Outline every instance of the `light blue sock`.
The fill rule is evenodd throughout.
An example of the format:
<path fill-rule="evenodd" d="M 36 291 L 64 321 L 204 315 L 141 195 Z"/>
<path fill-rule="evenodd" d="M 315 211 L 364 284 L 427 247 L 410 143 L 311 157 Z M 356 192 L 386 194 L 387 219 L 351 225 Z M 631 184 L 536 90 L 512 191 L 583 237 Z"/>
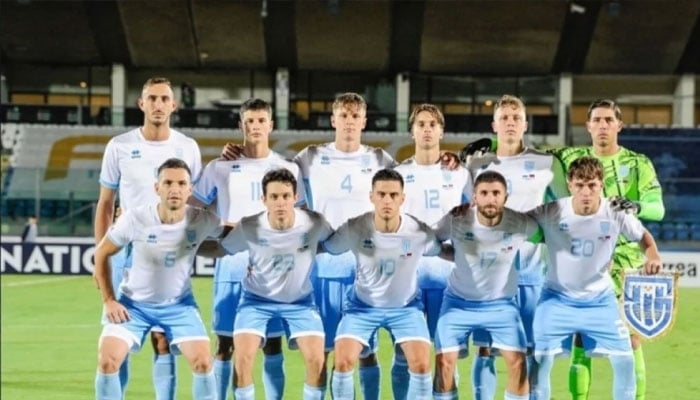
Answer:
<path fill-rule="evenodd" d="M 95 396 L 96 400 L 121 400 L 122 396 L 121 387 L 118 373 L 108 374 L 103 374 L 98 371 L 95 380 Z"/>
<path fill-rule="evenodd" d="M 392 384 L 392 389 L 395 400 L 406 400 L 407 396 L 409 377 L 408 367 L 405 355 L 395 352 L 394 355 L 391 372 Z"/>
<path fill-rule="evenodd" d="M 193 373 L 193 377 L 192 388 L 193 398 L 199 400 L 216 400 L 217 388 L 216 379 L 213 371 L 203 374 L 197 373 Z"/>
<path fill-rule="evenodd" d="M 220 400 L 226 400 L 230 383 L 232 379 L 232 360 L 225 360 L 213 359 L 213 370 L 216 382 L 217 392 L 217 398 Z"/>
<path fill-rule="evenodd" d="M 507 391 L 505 391 L 505 395 L 504 399 L 507 400 L 529 400 L 530 396 L 529 394 L 521 395 L 512 394 Z"/>
<path fill-rule="evenodd" d="M 325 391 L 325 387 L 317 387 L 311 386 L 305 383 L 303 391 L 303 400 L 323 400 Z"/>
<path fill-rule="evenodd" d="M 433 399 L 436 400 L 458 400 L 458 392 L 457 390 L 453 390 L 453 391 L 441 393 L 435 392 L 433 392 Z"/>
<path fill-rule="evenodd" d="M 282 353 L 264 356 L 263 375 L 263 381 L 266 400 L 281 400 L 283 397 L 285 383 L 284 362 L 284 358 Z"/>
<path fill-rule="evenodd" d="M 153 383 L 155 390 L 156 400 L 174 400 L 176 384 L 175 381 L 175 356 L 171 354 L 164 354 L 154 356 L 154 361 L 152 375 Z"/>
<path fill-rule="evenodd" d="M 613 400 L 634 400 L 636 395 L 636 378 L 634 366 L 634 357 L 631 355 L 613 355 L 609 357 L 612 366 L 613 374 Z"/>
<path fill-rule="evenodd" d="M 531 383 L 531 398 L 534 400 L 550 400 L 551 394 L 551 387 L 550 376 L 554 361 L 554 357 L 550 355 L 536 355 L 534 360 Z"/>
<path fill-rule="evenodd" d="M 359 379 L 360 387 L 364 400 L 379 400 L 380 384 L 380 375 L 381 373 L 379 365 L 374 365 L 372 366 L 364 366 L 359 368 Z"/>
<path fill-rule="evenodd" d="M 526 359 L 526 370 L 527 376 L 530 376 L 530 374 L 532 370 L 532 366 L 534 363 L 534 356 L 532 354 L 526 355 L 525 361 Z"/>
<path fill-rule="evenodd" d="M 354 400 L 354 392 L 353 371 L 345 372 L 340 372 L 334 371 L 332 375 L 331 388 L 331 392 L 333 400 Z"/>
<path fill-rule="evenodd" d="M 128 383 L 129 378 L 130 366 L 130 358 L 128 353 L 119 369 L 119 378 L 122 396 L 122 398 L 124 397 Z"/>
<path fill-rule="evenodd" d="M 409 387 L 407 396 L 409 399 L 422 400 L 430 400 L 432 393 L 432 379 L 430 373 L 414 373 L 409 371 L 410 378 L 409 379 Z"/>
<path fill-rule="evenodd" d="M 245 387 L 239 388 L 235 388 L 234 393 L 234 398 L 237 400 L 254 400 L 255 398 L 255 388 L 254 383 L 250 385 Z"/>
<path fill-rule="evenodd" d="M 494 356 L 475 356 L 472 369 L 472 381 L 475 400 L 493 400 L 495 396 L 497 382 L 494 364 Z"/>

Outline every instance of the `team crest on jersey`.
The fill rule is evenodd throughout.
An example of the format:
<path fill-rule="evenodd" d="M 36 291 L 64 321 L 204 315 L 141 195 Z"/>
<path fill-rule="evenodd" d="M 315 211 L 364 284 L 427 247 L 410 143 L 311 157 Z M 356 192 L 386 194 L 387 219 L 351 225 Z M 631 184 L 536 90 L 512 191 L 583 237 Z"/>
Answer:
<path fill-rule="evenodd" d="M 567 232 L 569 231 L 569 227 L 567 223 L 564 221 L 560 221 L 559 226 L 559 230 L 563 232 Z"/>
<path fill-rule="evenodd" d="M 141 158 L 141 154 L 140 150 L 136 149 L 131 151 L 131 159 L 139 159 Z"/>
<path fill-rule="evenodd" d="M 408 174 L 405 179 L 405 183 L 414 183 L 415 181 L 415 176 L 412 174 Z"/>
<path fill-rule="evenodd" d="M 157 243 L 157 236 L 154 234 L 149 234 L 147 237 L 147 242 L 150 243 Z"/>
<path fill-rule="evenodd" d="M 331 162 L 330 157 L 326 155 L 322 155 L 321 158 L 321 164 L 324 165 L 329 165 Z"/>
<path fill-rule="evenodd" d="M 362 248 L 367 249 L 373 249 L 374 247 L 374 245 L 371 239 L 364 239 L 362 243 Z"/>
<path fill-rule="evenodd" d="M 536 176 L 534 172 L 535 165 L 534 161 L 529 160 L 524 162 L 524 166 L 525 172 L 521 177 L 525 180 L 531 180 L 535 178 Z"/>
<path fill-rule="evenodd" d="M 410 251 L 411 247 L 412 244 L 410 239 L 402 239 L 401 245 L 402 251 L 401 258 L 408 258 L 412 256 L 412 254 Z"/>
<path fill-rule="evenodd" d="M 196 244 L 197 238 L 197 234 L 196 230 L 192 229 L 187 229 L 186 232 L 186 238 L 189 243 L 186 247 L 188 249 L 192 249 L 196 247 L 197 247 L 197 242 Z"/>
<path fill-rule="evenodd" d="M 364 173 L 372 173 L 372 169 L 370 166 L 370 161 L 371 159 L 369 155 L 365 155 L 361 156 L 361 168 L 362 166 L 361 172 Z"/>
<path fill-rule="evenodd" d="M 301 242 L 300 247 L 296 250 L 299 251 L 303 251 L 308 249 L 309 247 L 309 235 L 308 233 L 304 233 L 301 237 Z"/>
<path fill-rule="evenodd" d="M 633 330 L 646 339 L 655 339 L 668 332 L 673 325 L 677 309 L 677 283 L 678 275 L 674 273 L 663 273 L 655 275 L 641 275 L 638 270 L 627 270 L 625 274 L 622 299 L 623 315 L 627 323 Z"/>
<path fill-rule="evenodd" d="M 452 173 L 448 170 L 442 170 L 443 185 L 442 186 L 443 189 L 450 189 L 454 186 L 451 182 L 452 178 Z"/>
<path fill-rule="evenodd" d="M 606 234 L 610 232 L 611 225 L 610 221 L 601 221 L 600 224 L 600 230 L 602 234 Z"/>
<path fill-rule="evenodd" d="M 184 152 L 182 148 L 177 148 L 175 151 L 175 156 L 178 158 L 182 159 L 184 155 Z"/>
<path fill-rule="evenodd" d="M 265 238 L 259 238 L 258 241 L 258 245 L 262 247 L 268 247 L 269 245 L 269 243 L 267 239 Z"/>
<path fill-rule="evenodd" d="M 622 165 L 618 170 L 618 174 L 621 178 L 625 178 L 629 175 L 630 171 L 629 167 L 626 165 Z"/>
<path fill-rule="evenodd" d="M 512 239 L 512 233 L 508 232 L 504 232 L 502 241 L 506 243 L 510 242 Z"/>

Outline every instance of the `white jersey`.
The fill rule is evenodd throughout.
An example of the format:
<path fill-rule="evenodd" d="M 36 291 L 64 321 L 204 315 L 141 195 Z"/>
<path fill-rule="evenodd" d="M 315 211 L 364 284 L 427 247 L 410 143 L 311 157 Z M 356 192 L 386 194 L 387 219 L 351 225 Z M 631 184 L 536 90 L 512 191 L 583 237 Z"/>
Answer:
<path fill-rule="evenodd" d="M 106 146 L 103 158 L 99 180 L 102 186 L 119 191 L 119 203 L 123 210 L 148 204 L 157 204 L 160 200 L 154 188 L 157 178 L 157 170 L 163 162 L 170 158 L 178 158 L 186 162 L 190 169 L 192 182 L 196 182 L 201 172 L 201 156 L 199 148 L 195 140 L 175 130 L 170 129 L 169 138 L 163 141 L 149 141 L 144 138 L 140 128 L 136 128 L 128 132 L 113 137 Z"/>
<path fill-rule="evenodd" d="M 292 172 L 297 180 L 297 191 L 300 200 L 299 204 L 303 203 L 304 195 L 303 181 L 301 179 L 299 168 L 297 164 L 284 158 L 274 151 L 270 151 L 269 156 L 262 158 L 248 158 L 243 156 L 236 160 L 228 160 L 216 159 L 209 162 L 203 172 L 193 191 L 194 196 L 205 204 L 209 205 L 216 201 L 217 213 L 224 221 L 235 222 L 246 216 L 256 214 L 265 210 L 262 200 L 262 178 L 269 170 L 285 168 Z"/>
<path fill-rule="evenodd" d="M 378 170 L 394 166 L 394 161 L 390 155 L 383 150 L 362 145 L 357 151 L 348 153 L 336 149 L 335 143 L 330 143 L 309 146 L 300 152 L 294 159 L 300 166 L 306 190 L 306 200 L 308 208 L 323 214 L 334 229 L 351 218 L 373 210 L 373 205 L 368 197 L 372 187 L 371 181 L 374 175 Z M 331 265 L 320 261 L 317 265 L 317 273 L 319 277 L 332 278 L 350 277 L 353 273 L 353 264 L 343 262 L 336 262 Z M 334 257 L 334 262 L 341 258 Z"/>
<path fill-rule="evenodd" d="M 108 239 L 120 248 L 132 242 L 132 267 L 125 275 L 119 288 L 120 292 L 135 301 L 156 304 L 166 304 L 175 302 L 191 292 L 190 276 L 198 247 L 208 236 L 218 236 L 222 231 L 220 220 L 215 214 L 203 209 L 188 206 L 184 220 L 173 224 L 162 224 L 157 211 L 157 204 L 151 204 L 126 210 L 107 233 Z"/>
<path fill-rule="evenodd" d="M 644 232 L 641 222 L 634 216 L 621 212 L 612 211 L 608 199 L 601 199 L 601 205 L 595 214 L 586 216 L 578 215 L 574 213 L 571 196 L 541 206 L 530 212 L 542 228 L 549 252 L 549 264 L 545 278 L 545 287 L 573 298 L 582 299 L 593 298 L 608 290 L 612 290 L 612 283 L 609 272 L 610 264 L 618 236 L 623 235 L 627 240 L 635 242 L 640 241 Z"/>
<path fill-rule="evenodd" d="M 563 197 L 568 196 L 568 190 L 562 164 L 553 155 L 528 148 L 516 156 L 497 156 L 493 154 L 488 154 L 483 157 L 473 158 L 469 166 L 474 179 L 482 172 L 487 170 L 499 172 L 506 179 L 508 194 L 506 207 L 518 211 L 528 211 L 548 201 Z M 519 280 L 520 284 L 535 285 L 541 285 L 544 279 L 543 273 L 545 265 L 545 252 L 542 245 L 525 242 L 520 249 L 518 261 L 520 271 Z"/>
<path fill-rule="evenodd" d="M 455 216 L 448 214 L 438 223 L 437 235 L 439 239 L 451 239 L 454 249 L 456 266 L 448 279 L 448 291 L 466 300 L 481 301 L 504 299 L 511 299 L 517 294 L 518 272 L 514 264 L 519 248 L 527 239 L 538 231 L 538 226 L 535 220 L 526 215 L 506 208 L 498 225 L 489 227 L 481 224 L 478 220 L 476 207 L 471 207 L 465 215 Z"/>
<path fill-rule="evenodd" d="M 418 218 L 429 225 L 434 227 L 438 221 L 454 207 L 469 201 L 472 194 L 473 184 L 469 171 L 461 166 L 454 170 L 445 169 L 440 163 L 429 165 L 418 165 L 412 156 L 394 169 L 401 174 L 404 180 L 404 191 L 406 198 L 401 210 Z"/>
<path fill-rule="evenodd" d="M 238 226 L 221 241 L 221 245 L 230 253 L 248 251 L 250 260 L 250 272 L 243 282 L 244 289 L 256 295 L 276 302 L 291 303 L 308 296 L 313 290 L 309 278 L 314 258 L 317 252 L 318 243 L 327 239 L 333 231 L 321 214 L 306 210 L 295 209 L 295 219 L 293 227 L 286 230 L 277 230 L 270 226 L 267 211 L 243 218 Z"/>
<path fill-rule="evenodd" d="M 402 307 L 410 303 L 418 295 L 417 280 L 417 265 L 422 255 L 432 256 L 440 254 L 441 247 L 432 230 L 426 224 L 407 214 L 401 214 L 400 225 L 396 233 L 381 233 L 374 227 L 374 212 L 369 212 L 349 220 L 344 224 L 322 245 L 330 254 L 340 254 L 349 250 L 354 254 L 357 260 L 355 284 L 353 288 L 357 299 L 372 307 Z"/>

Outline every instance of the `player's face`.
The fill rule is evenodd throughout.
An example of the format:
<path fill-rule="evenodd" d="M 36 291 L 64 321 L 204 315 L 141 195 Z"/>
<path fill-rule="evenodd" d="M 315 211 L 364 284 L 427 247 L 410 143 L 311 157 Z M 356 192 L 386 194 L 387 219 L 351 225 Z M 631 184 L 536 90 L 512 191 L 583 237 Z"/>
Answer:
<path fill-rule="evenodd" d="M 492 219 L 503 213 L 505 205 L 507 193 L 503 184 L 499 182 L 480 182 L 475 188 L 473 198 L 477 208 L 477 211 L 483 216 L 489 219 Z"/>
<path fill-rule="evenodd" d="M 294 206 L 297 200 L 297 197 L 291 184 L 286 182 L 276 182 L 275 181 L 267 183 L 266 193 L 262 199 L 270 215 L 277 219 L 285 219 L 292 216 L 294 212 Z"/>
<path fill-rule="evenodd" d="M 184 207 L 191 193 L 191 188 L 190 177 L 187 171 L 181 168 L 166 168 L 161 171 L 158 182 L 156 184 L 156 191 L 161 199 L 161 203 L 171 210 L 177 210 Z"/>
<path fill-rule="evenodd" d="M 273 122 L 269 114 L 266 110 L 248 110 L 244 112 L 241 120 L 239 126 L 243 133 L 245 141 L 255 144 L 263 141 L 267 143 L 270 134 L 273 129 Z"/>
<path fill-rule="evenodd" d="M 439 146 L 439 142 L 443 135 L 443 128 L 435 117 L 429 111 L 421 111 L 416 116 L 413 124 L 411 133 L 418 147 L 425 150 L 434 148 Z"/>
<path fill-rule="evenodd" d="M 623 126 L 622 121 L 618 120 L 613 109 L 604 107 L 599 107 L 591 110 L 591 115 L 586 125 L 595 146 L 604 147 L 617 144 L 617 137 Z"/>
<path fill-rule="evenodd" d="M 595 211 L 598 207 L 602 190 L 602 181 L 599 179 L 587 179 L 576 178 L 569 180 L 568 185 L 569 190 L 573 197 L 573 202 L 574 208 L 580 210 Z"/>
<path fill-rule="evenodd" d="M 366 125 L 366 111 L 357 105 L 347 104 L 334 109 L 331 118 L 331 123 L 335 130 L 336 136 L 336 140 L 340 140 L 342 142 L 349 142 L 356 143 L 360 141 L 360 136 Z"/>
<path fill-rule="evenodd" d="M 370 199 L 374 206 L 375 212 L 380 218 L 388 220 L 394 218 L 399 215 L 400 208 L 404 201 L 405 196 L 400 182 L 391 180 L 381 181 L 382 180 L 375 182 L 375 183 L 370 194 Z"/>
<path fill-rule="evenodd" d="M 492 123 L 492 129 L 497 134 L 497 138 L 500 143 L 511 144 L 517 143 L 521 141 L 528 127 L 524 111 L 520 108 L 512 106 L 505 106 L 498 109 L 494 115 L 494 120 Z"/>
<path fill-rule="evenodd" d="M 159 83 L 147 87 L 142 93 L 142 95 L 138 102 L 139 107 L 144 113 L 145 122 L 155 126 L 168 125 L 170 116 L 177 106 L 171 89 L 167 84 Z"/>

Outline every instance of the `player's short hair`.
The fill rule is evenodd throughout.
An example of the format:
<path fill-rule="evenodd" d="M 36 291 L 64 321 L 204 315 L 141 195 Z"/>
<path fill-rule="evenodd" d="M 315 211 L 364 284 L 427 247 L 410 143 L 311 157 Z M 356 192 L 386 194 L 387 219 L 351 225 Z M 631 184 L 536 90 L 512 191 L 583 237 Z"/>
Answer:
<path fill-rule="evenodd" d="M 191 177 L 191 171 L 189 167 L 186 162 L 181 159 L 177 158 L 169 158 L 158 167 L 157 174 L 160 177 L 162 170 L 167 169 L 182 169 L 186 170 L 189 177 Z"/>
<path fill-rule="evenodd" d="M 409 130 L 412 130 L 415 119 L 420 112 L 427 112 L 431 114 L 437 121 L 443 129 L 445 126 L 445 119 L 443 114 L 439 108 L 435 105 L 426 103 L 424 103 L 415 107 L 412 112 L 409 118 Z"/>
<path fill-rule="evenodd" d="M 381 181 L 398 181 L 403 189 L 404 185 L 404 181 L 400 173 L 393 169 L 386 168 L 380 170 L 376 172 L 372 179 L 372 188 L 374 188 L 376 182 Z"/>
<path fill-rule="evenodd" d="M 621 109 L 614 100 L 608 99 L 595 99 L 590 105 L 587 112 L 587 120 L 590 121 L 593 110 L 597 108 L 604 108 L 613 109 L 616 119 L 622 121 L 622 116 Z"/>
<path fill-rule="evenodd" d="M 332 110 L 334 111 L 341 108 L 350 106 L 358 108 L 358 110 L 366 111 L 367 107 L 366 101 L 364 99 L 360 94 L 353 92 L 348 92 L 337 95 L 334 101 L 332 106 Z"/>
<path fill-rule="evenodd" d="M 498 100 L 496 102 L 494 106 L 494 117 L 495 119 L 496 112 L 500 109 L 505 107 L 509 107 L 519 109 L 526 115 L 526 107 L 521 99 L 513 95 L 505 94 Z"/>
<path fill-rule="evenodd" d="M 604 171 L 603 165 L 598 159 L 588 156 L 584 156 L 573 161 L 569 167 L 567 174 L 567 180 L 571 181 L 575 179 L 580 179 L 585 181 L 597 179 L 603 181 Z"/>
<path fill-rule="evenodd" d="M 241 106 L 239 110 L 239 114 L 241 121 L 243 118 L 243 114 L 247 111 L 266 111 L 271 118 L 272 116 L 272 108 L 270 103 L 258 98 L 252 98 L 245 101 Z"/>
<path fill-rule="evenodd" d="M 489 183 L 496 182 L 501 183 L 507 191 L 507 184 L 506 180 L 503 175 L 498 172 L 489 170 L 483 172 L 477 176 L 474 182 L 474 188 L 476 188 L 479 184 L 484 183 Z"/>
<path fill-rule="evenodd" d="M 150 77 L 144 84 L 142 89 L 142 93 L 151 86 L 158 84 L 165 84 L 172 89 L 172 86 L 170 80 L 164 77 Z"/>
<path fill-rule="evenodd" d="M 279 168 L 268 171 L 263 177 L 262 180 L 262 187 L 263 195 L 266 196 L 267 194 L 267 185 L 272 182 L 276 182 L 287 183 L 292 186 L 293 193 L 296 193 L 297 189 L 297 181 L 292 172 L 285 168 Z"/>

